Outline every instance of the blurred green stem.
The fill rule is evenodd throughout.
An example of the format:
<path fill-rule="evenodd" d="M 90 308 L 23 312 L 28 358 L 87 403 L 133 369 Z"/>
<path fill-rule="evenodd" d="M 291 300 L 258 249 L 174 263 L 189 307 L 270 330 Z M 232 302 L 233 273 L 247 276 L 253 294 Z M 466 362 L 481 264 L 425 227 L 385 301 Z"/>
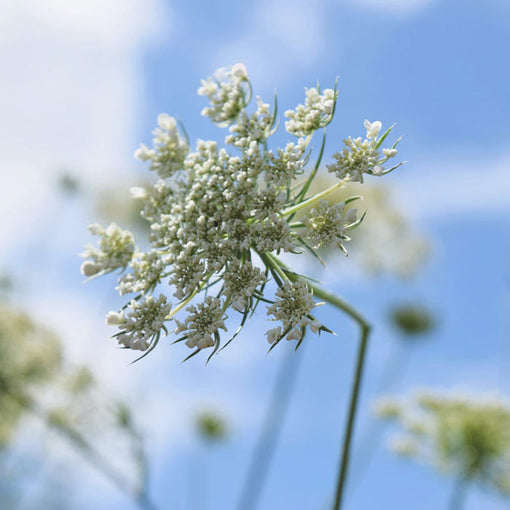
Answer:
<path fill-rule="evenodd" d="M 22 391 L 15 389 L 6 381 L 0 377 L 0 391 L 38 418 L 49 428 L 54 430 L 76 447 L 88 461 L 116 486 L 120 491 L 124 493 L 128 492 L 130 496 L 141 510 L 156 510 L 156 506 L 151 502 L 145 490 L 138 490 L 133 488 L 133 484 L 122 474 L 102 455 L 87 441 L 81 433 L 68 424 L 56 420 L 33 399 Z"/>

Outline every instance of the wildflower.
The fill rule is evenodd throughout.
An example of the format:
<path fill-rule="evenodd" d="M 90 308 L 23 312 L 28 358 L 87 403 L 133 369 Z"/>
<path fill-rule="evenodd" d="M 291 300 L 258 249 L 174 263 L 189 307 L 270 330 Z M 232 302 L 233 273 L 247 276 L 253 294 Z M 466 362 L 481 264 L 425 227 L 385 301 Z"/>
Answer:
<path fill-rule="evenodd" d="M 354 182 L 363 182 L 363 174 L 367 174 L 379 176 L 383 175 L 397 168 L 400 164 L 386 170 L 383 165 L 388 159 L 394 157 L 397 153 L 396 146 L 400 140 L 399 140 L 389 149 L 383 149 L 383 158 L 380 153 L 379 147 L 383 140 L 378 139 L 378 135 L 382 126 L 380 121 L 371 122 L 365 119 L 366 138 L 364 140 L 360 137 L 355 139 L 348 137 L 344 142 L 345 146 L 340 153 L 335 153 L 333 156 L 336 162 L 327 166 L 329 172 L 333 173 L 340 179 L 347 179 Z M 383 136 L 385 138 L 392 128 L 392 126 Z"/>
<path fill-rule="evenodd" d="M 310 313 L 317 305 L 304 277 L 295 274 L 278 259 L 279 252 L 298 253 L 299 246 L 305 246 L 313 252 L 316 246 L 333 243 L 343 249 L 342 242 L 349 240 L 345 232 L 359 225 L 355 210 L 346 210 L 343 204 L 331 206 L 318 201 L 325 193 L 308 196 L 308 190 L 316 172 L 303 179 L 311 152 L 310 142 L 314 132 L 330 122 L 334 113 L 337 96 L 336 89 L 308 89 L 304 103 L 287 114 L 287 130 L 299 138 L 281 147 L 269 148 L 268 140 L 277 127 L 276 109 L 258 97 L 254 112 L 247 111 L 251 88 L 246 69 L 241 63 L 229 69 L 222 69 L 203 82 L 198 92 L 209 100 L 209 105 L 201 112 L 221 127 L 229 127 L 224 146 L 213 140 L 200 140 L 192 147 L 180 133 L 175 119 L 165 114 L 159 116 L 152 147 L 141 146 L 135 156 L 148 163 L 149 170 L 157 173 L 159 178 L 153 185 L 132 188 L 131 195 L 141 202 L 141 214 L 150 224 L 149 246 L 145 251 L 134 245 L 134 236 L 113 224 L 105 230 L 96 224 L 90 227 L 91 233 L 99 237 L 99 248 L 88 247 L 84 254 L 87 259 L 82 266 L 82 272 L 89 277 L 122 268 L 117 287 L 121 295 L 134 294 L 134 298 L 119 312 L 109 312 L 107 324 L 118 326 L 119 331 L 115 336 L 121 345 L 138 350 L 150 350 L 169 329 L 195 353 L 211 347 L 216 352 L 230 320 L 240 319 L 236 335 L 261 302 L 268 303 L 268 315 L 281 324 L 265 333 L 273 346 L 283 338 L 301 341 L 306 332 L 330 331 Z M 310 211 L 301 222 L 293 223 L 294 214 L 305 208 Z M 173 294 L 177 302 L 172 310 L 166 293 Z M 329 191 L 345 184 L 341 179 Z M 370 129 L 374 134 L 378 123 L 372 123 Z M 240 312 L 229 316 L 228 309 Z"/>
<path fill-rule="evenodd" d="M 221 125 L 227 125 L 234 121 L 246 104 L 246 94 L 243 86 L 248 80 L 246 69 L 243 64 L 238 64 L 229 69 L 221 69 L 216 72 L 216 76 L 202 81 L 202 86 L 198 89 L 198 95 L 207 95 L 212 106 L 202 109 L 202 115 L 208 116 L 215 122 Z"/>
<path fill-rule="evenodd" d="M 326 126 L 331 121 L 337 97 L 337 91 L 332 89 L 327 89 L 321 94 L 319 88 L 306 89 L 305 97 L 305 104 L 297 106 L 296 110 L 286 110 L 285 115 L 289 120 L 285 122 L 285 127 L 288 132 L 296 136 L 301 137 L 310 135 L 315 131 Z"/>
<path fill-rule="evenodd" d="M 224 319 L 224 313 L 220 299 L 209 296 L 205 298 L 203 303 L 200 303 L 196 306 L 191 306 L 186 309 L 189 314 L 184 323 L 179 323 L 175 333 L 185 333 L 186 343 L 187 347 L 197 347 L 200 349 L 213 346 L 215 342 L 213 337 L 217 335 L 219 329 L 226 330 Z"/>
<path fill-rule="evenodd" d="M 366 137 L 369 139 L 373 138 L 376 139 L 382 127 L 382 123 L 380 121 L 376 121 L 372 123 L 366 119 L 365 118 L 364 124 L 367 134 L 366 132 Z"/>
<path fill-rule="evenodd" d="M 245 309 L 254 293 L 254 291 L 267 280 L 259 268 L 255 267 L 249 261 L 241 265 L 238 263 L 231 266 L 224 272 L 224 293 L 226 297 L 232 301 L 232 307 L 236 310 L 241 311 Z"/>
<path fill-rule="evenodd" d="M 117 287 L 121 296 L 127 293 L 131 293 L 140 292 L 144 293 L 153 288 L 159 283 L 162 274 L 166 266 L 166 259 L 156 250 L 135 255 L 129 265 L 133 272 L 121 276 L 119 279 L 119 286 Z"/>
<path fill-rule="evenodd" d="M 109 312 L 107 319 L 113 326 L 116 320 L 121 331 L 116 336 L 117 341 L 124 346 L 136 350 L 144 351 L 159 339 L 166 317 L 170 311 L 171 307 L 165 296 L 161 294 L 157 300 L 152 296 L 147 296 L 138 301 L 133 299 L 128 306 L 130 310 L 126 315 L 124 320 L 120 322 L 120 315 L 113 319 L 113 315 Z"/>
<path fill-rule="evenodd" d="M 287 336 L 287 340 L 300 339 L 303 335 L 300 329 L 305 328 L 316 321 L 310 314 L 312 309 L 317 306 L 309 289 L 305 283 L 301 281 L 293 282 L 285 282 L 276 292 L 277 299 L 274 304 L 268 307 L 267 311 L 267 315 L 273 315 L 275 319 L 281 321 L 283 330 L 289 332 Z M 274 340 L 274 334 L 270 337 Z"/>
<path fill-rule="evenodd" d="M 188 150 L 187 142 L 180 135 L 177 129 L 177 124 L 175 119 L 166 114 L 161 114 L 158 118 L 158 127 L 154 131 L 153 147 L 151 150 L 143 144 L 135 153 L 135 158 L 144 161 L 150 161 L 150 171 L 156 171 L 161 178 L 169 177 L 183 168 L 183 163 Z"/>
<path fill-rule="evenodd" d="M 105 229 L 96 224 L 89 226 L 90 233 L 101 237 L 98 249 L 88 246 L 82 256 L 92 260 L 87 260 L 82 264 L 81 269 L 82 273 L 86 276 L 93 276 L 99 273 L 109 272 L 117 269 L 126 267 L 131 261 L 135 248 L 133 235 L 129 232 L 118 227 L 116 224 L 112 223 Z"/>
<path fill-rule="evenodd" d="M 302 219 L 305 226 L 305 231 L 304 235 L 312 241 L 313 246 L 317 247 L 324 246 L 328 246 L 334 243 L 343 251 L 347 253 L 342 243 L 351 239 L 345 233 L 348 227 L 354 223 L 356 219 L 356 210 L 352 209 L 347 211 L 345 209 L 345 203 L 329 204 L 327 201 L 321 200 L 316 208 L 312 208 L 307 216 Z"/>

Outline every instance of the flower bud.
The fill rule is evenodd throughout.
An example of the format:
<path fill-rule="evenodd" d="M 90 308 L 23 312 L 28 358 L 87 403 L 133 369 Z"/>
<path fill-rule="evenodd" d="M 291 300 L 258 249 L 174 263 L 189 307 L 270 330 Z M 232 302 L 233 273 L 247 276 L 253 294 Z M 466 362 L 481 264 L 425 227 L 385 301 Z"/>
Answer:
<path fill-rule="evenodd" d="M 248 78 L 247 71 L 244 65 L 240 63 L 239 63 L 232 66 L 231 71 L 232 75 L 237 78 L 247 80 Z"/>
<path fill-rule="evenodd" d="M 383 149 L 382 151 L 384 155 L 388 158 L 391 158 L 397 155 L 398 152 L 397 149 Z"/>
<path fill-rule="evenodd" d="M 123 311 L 119 312 L 110 311 L 107 315 L 105 321 L 107 325 L 112 326 L 118 325 L 123 323 L 124 321 L 125 323 L 124 313 Z"/>
<path fill-rule="evenodd" d="M 81 268 L 81 272 L 84 276 L 89 277 L 96 275 L 101 269 L 101 266 L 89 260 L 82 262 Z"/>
<path fill-rule="evenodd" d="M 377 137 L 382 126 L 382 124 L 380 121 L 376 121 L 372 123 L 370 121 L 366 120 L 364 122 L 364 126 L 367 132 L 367 138 L 375 138 Z"/>

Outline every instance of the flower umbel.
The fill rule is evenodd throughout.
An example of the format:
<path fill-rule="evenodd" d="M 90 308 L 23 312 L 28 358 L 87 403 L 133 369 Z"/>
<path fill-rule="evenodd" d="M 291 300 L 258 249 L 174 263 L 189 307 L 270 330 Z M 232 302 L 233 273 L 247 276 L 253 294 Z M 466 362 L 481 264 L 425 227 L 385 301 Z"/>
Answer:
<path fill-rule="evenodd" d="M 106 273 L 121 268 L 125 268 L 131 261 L 135 248 L 134 237 L 129 231 L 119 228 L 116 224 L 112 223 L 104 230 L 100 225 L 94 224 L 89 226 L 90 233 L 101 237 L 98 248 L 87 246 L 85 252 L 81 255 L 88 259 L 82 264 L 81 269 L 82 273 L 88 277 L 93 276 L 99 273 Z"/>
<path fill-rule="evenodd" d="M 87 247 L 82 270 L 86 277 L 121 269 L 117 288 L 122 296 L 131 294 L 132 298 L 120 312 L 109 312 L 106 321 L 120 329 L 115 337 L 122 346 L 148 352 L 168 330 L 193 350 L 192 355 L 211 347 L 217 353 L 230 322 L 238 319 L 238 328 L 228 341 L 232 341 L 261 302 L 268 305 L 268 315 L 281 324 L 266 333 L 273 347 L 283 338 L 301 342 L 308 329 L 314 333 L 329 330 L 313 317 L 312 312 L 317 305 L 308 279 L 291 271 L 278 257 L 280 253 L 298 254 L 305 248 L 315 254 L 317 247 L 332 244 L 345 251 L 344 245 L 349 239 L 346 233 L 360 224 L 362 217 L 356 220 L 356 211 L 346 207 L 352 198 L 339 205 L 322 200 L 349 179 L 361 178 L 362 173 L 384 173 L 377 170 L 395 151 L 395 145 L 379 156 L 379 146 L 390 130 L 378 139 L 381 122 L 366 123 L 368 141 L 351 144 L 353 149 L 338 157 L 333 170 L 340 178 L 333 186 L 314 195 L 308 193 L 321 162 L 325 140 L 312 171 L 307 173 L 314 133 L 332 122 L 338 93 L 336 87 L 322 91 L 319 87 L 307 89 L 304 104 L 286 112 L 286 130 L 299 138 L 280 147 L 271 147 L 269 141 L 279 125 L 275 107 L 258 98 L 254 112 L 247 111 L 252 88 L 245 66 L 238 64 L 203 81 L 198 94 L 208 97 L 209 105 L 202 112 L 220 127 L 229 127 L 224 147 L 215 141 L 198 140 L 193 150 L 173 118 L 165 114 L 159 116 L 152 149 L 142 145 L 135 156 L 149 163 L 149 169 L 160 177 L 153 185 L 132 188 L 132 197 L 142 202 L 142 215 L 150 224 L 149 248 L 145 251 L 136 246 L 132 234 L 112 224 L 105 230 L 97 225 L 90 226 L 91 233 L 100 236 L 99 248 Z M 172 309 L 166 298 L 171 293 L 176 301 Z"/>
<path fill-rule="evenodd" d="M 345 146 L 340 153 L 332 155 L 336 162 L 327 166 L 329 172 L 334 173 L 338 179 L 347 179 L 354 182 L 363 182 L 363 174 L 380 176 L 390 172 L 402 165 L 403 163 L 398 164 L 386 170 L 383 166 L 389 159 L 397 155 L 397 146 L 401 139 L 398 139 L 391 148 L 382 149 L 383 157 L 380 153 L 379 148 L 393 128 L 392 125 L 379 139 L 378 137 L 382 124 L 380 121 L 371 122 L 365 119 L 364 125 L 366 132 L 366 137 L 363 141 L 361 137 L 354 139 L 350 137 L 343 141 Z"/>

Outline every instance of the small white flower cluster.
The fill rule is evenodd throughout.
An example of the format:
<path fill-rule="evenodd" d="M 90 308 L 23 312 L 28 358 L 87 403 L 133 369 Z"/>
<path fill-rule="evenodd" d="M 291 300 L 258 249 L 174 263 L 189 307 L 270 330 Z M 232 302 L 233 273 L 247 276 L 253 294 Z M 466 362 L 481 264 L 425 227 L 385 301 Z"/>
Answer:
<path fill-rule="evenodd" d="M 249 82 L 246 70 L 243 64 L 238 64 L 229 69 L 219 69 L 214 76 L 202 81 L 202 86 L 198 89 L 198 94 L 208 96 L 211 106 L 207 107 L 202 110 L 202 115 L 210 117 L 213 122 L 224 125 L 227 125 L 234 121 L 246 104 L 247 100 L 244 85 Z"/>
<path fill-rule="evenodd" d="M 134 299 L 129 303 L 130 312 L 109 312 L 106 319 L 107 325 L 118 325 L 121 331 L 115 336 L 120 344 L 130 349 L 144 351 L 148 349 L 161 334 L 161 330 L 165 328 L 164 324 L 167 316 L 171 309 L 171 305 L 167 301 L 165 296 L 161 294 L 157 300 L 152 296 L 146 296 L 138 301 Z"/>
<path fill-rule="evenodd" d="M 305 165 L 304 157 L 308 146 L 309 139 L 300 138 L 296 144 L 291 142 L 286 145 L 285 149 L 278 148 L 275 156 L 272 150 L 268 151 L 268 156 L 271 164 L 266 168 L 265 175 L 265 180 L 277 186 L 282 187 L 288 182 L 293 180 L 303 173 Z"/>
<path fill-rule="evenodd" d="M 203 349 L 215 345 L 219 345 L 218 329 L 227 330 L 224 321 L 225 312 L 222 307 L 222 303 L 220 299 L 211 296 L 207 296 L 204 301 L 196 306 L 192 305 L 185 310 L 190 313 L 184 322 L 176 321 L 177 327 L 175 333 L 181 333 L 185 331 L 186 345 L 191 348 L 195 347 L 199 349 Z"/>
<path fill-rule="evenodd" d="M 344 233 L 355 224 L 357 211 L 356 209 L 349 209 L 346 211 L 344 202 L 340 203 L 331 204 L 321 199 L 317 207 L 312 208 L 308 216 L 303 219 L 305 230 L 304 234 L 312 243 L 313 247 L 329 246 L 334 243 L 343 251 L 347 253 L 342 243 L 351 239 Z"/>
<path fill-rule="evenodd" d="M 286 340 L 301 340 L 308 325 L 314 334 L 323 327 L 320 322 L 313 318 L 311 312 L 317 305 L 314 301 L 313 296 L 308 287 L 303 281 L 290 282 L 288 281 L 279 287 L 276 293 L 277 300 L 267 310 L 267 315 L 273 315 L 275 319 L 281 321 L 282 325 L 272 329 L 266 333 L 268 342 L 272 345 L 286 335 Z"/>
<path fill-rule="evenodd" d="M 240 325 L 234 337 L 261 302 L 269 304 L 268 314 L 283 324 L 267 333 L 272 347 L 283 338 L 302 340 L 306 331 L 330 331 L 311 315 L 315 305 L 309 283 L 285 267 L 278 257 L 280 252 L 298 253 L 302 246 L 314 251 L 306 241 L 307 237 L 316 246 L 348 240 L 345 231 L 356 226 L 355 212 L 345 212 L 344 206 L 321 203 L 308 214 L 300 215 L 301 222 L 293 223 L 292 219 L 299 210 L 309 210 L 326 192 L 308 197 L 308 190 L 315 173 L 300 181 L 310 157 L 310 142 L 314 132 L 331 121 L 336 101 L 336 90 L 311 89 L 307 91 L 305 105 L 288 114 L 291 132 L 301 137 L 283 148 L 270 148 L 269 141 L 277 126 L 276 110 L 258 98 L 255 113 L 246 112 L 251 87 L 244 65 L 238 64 L 202 82 L 199 93 L 209 98 L 210 106 L 202 112 L 221 127 L 230 126 L 226 141 L 236 153 L 232 155 L 215 141 L 198 140 L 193 151 L 179 134 L 175 120 L 165 114 L 159 117 L 152 150 L 142 146 L 136 156 L 150 162 L 150 170 L 156 171 L 160 178 L 154 185 L 131 189 L 132 197 L 142 201 L 142 215 L 150 224 L 149 249 L 145 252 L 135 247 L 132 235 L 111 225 L 106 231 L 95 225 L 90 231 L 102 236 L 99 249 L 88 248 L 82 270 L 87 276 L 117 269 L 128 270 L 117 279 L 120 295 L 137 294 L 128 306 L 132 312 L 110 312 L 107 322 L 120 328 L 117 338 L 122 345 L 140 350 L 153 349 L 168 322 L 175 321 L 174 334 L 196 353 L 210 346 L 215 353 L 220 345 L 220 330 L 227 331 L 228 310 L 240 317 Z M 161 297 L 156 300 L 151 295 L 168 285 L 178 302 L 170 313 L 170 305 Z M 188 312 L 184 319 L 178 319 L 175 314 L 184 309 Z M 338 181 L 328 192 L 344 184 Z M 314 167 L 319 168 L 323 150 Z"/>
<path fill-rule="evenodd" d="M 89 226 L 89 232 L 93 235 L 100 236 L 99 249 L 89 245 L 81 255 L 88 259 L 81 264 L 81 272 L 87 277 L 95 276 L 100 273 L 106 273 L 121 268 L 125 268 L 131 261 L 135 248 L 134 237 L 129 231 L 121 229 L 114 222 L 104 229 L 98 224 L 93 224 Z"/>
<path fill-rule="evenodd" d="M 238 311 L 243 311 L 248 305 L 256 289 L 266 282 L 266 278 L 262 272 L 258 267 L 253 266 L 251 262 L 248 261 L 243 264 L 237 263 L 225 270 L 224 275 L 224 286 L 223 293 L 232 301 L 232 308 Z"/>
<path fill-rule="evenodd" d="M 230 133 L 226 138 L 224 143 L 233 145 L 240 148 L 248 148 L 252 142 L 262 143 L 269 135 L 274 123 L 274 119 L 270 112 L 270 105 L 262 101 L 260 97 L 257 97 L 257 110 L 250 116 L 244 109 L 240 113 L 236 123 L 229 128 Z"/>
<path fill-rule="evenodd" d="M 379 176 L 386 174 L 398 167 L 400 164 L 386 170 L 383 166 L 389 159 L 397 155 L 397 151 L 396 147 L 400 140 L 399 138 L 391 148 L 381 150 L 383 151 L 382 158 L 379 149 L 381 144 L 392 129 L 392 126 L 380 139 L 378 136 L 382 126 L 381 121 L 370 122 L 366 119 L 364 123 L 366 131 L 366 139 L 362 140 L 361 137 L 354 139 L 350 137 L 344 141 L 345 146 L 340 153 L 332 155 L 336 162 L 327 166 L 328 170 L 336 175 L 340 179 L 348 179 L 353 182 L 363 182 L 363 173 Z"/>
<path fill-rule="evenodd" d="M 118 281 L 119 285 L 117 288 L 121 296 L 130 293 L 145 293 L 156 286 L 161 280 L 162 274 L 167 265 L 166 258 L 155 250 L 145 253 L 143 252 L 135 255 L 129 265 L 133 272 L 121 276 Z"/>
<path fill-rule="evenodd" d="M 306 89 L 306 97 L 304 105 L 299 104 L 295 110 L 286 110 L 285 115 L 289 120 L 285 122 L 285 128 L 289 133 L 299 137 L 308 136 L 318 129 L 325 127 L 331 122 L 333 116 L 337 98 L 337 91 L 332 89 L 326 89 L 321 95 L 319 87 L 316 88 Z"/>
<path fill-rule="evenodd" d="M 143 144 L 135 153 L 135 158 L 144 161 L 150 161 L 150 171 L 156 171 L 161 178 L 166 178 L 171 176 L 182 168 L 184 159 L 188 151 L 188 144 L 186 140 L 180 136 L 175 119 L 166 114 L 160 114 L 158 118 L 158 123 L 159 127 L 154 130 L 153 148 L 151 149 Z"/>

